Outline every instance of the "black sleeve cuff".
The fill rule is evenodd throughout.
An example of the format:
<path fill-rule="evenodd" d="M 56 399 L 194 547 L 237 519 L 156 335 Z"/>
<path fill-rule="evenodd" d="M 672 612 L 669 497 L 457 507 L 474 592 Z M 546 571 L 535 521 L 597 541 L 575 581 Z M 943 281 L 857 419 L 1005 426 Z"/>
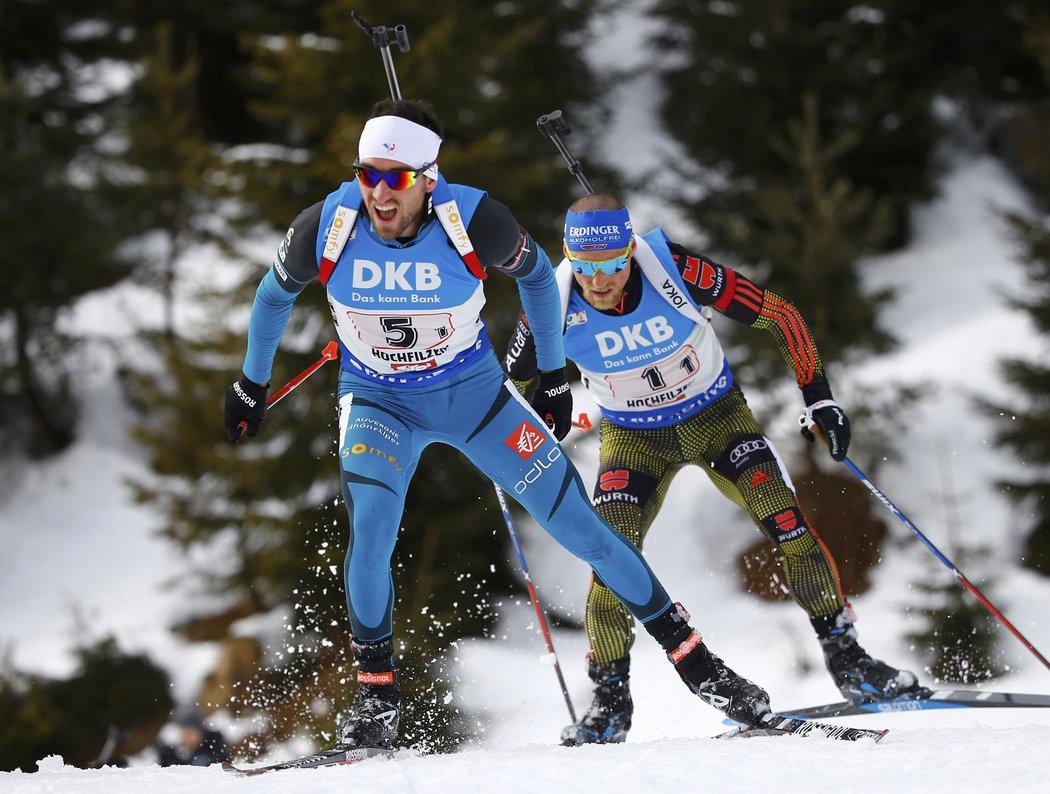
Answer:
<path fill-rule="evenodd" d="M 819 375 L 810 382 L 802 387 L 802 392 L 805 404 L 808 406 L 812 405 L 821 400 L 833 400 L 832 392 L 829 384 L 825 376 Z"/>

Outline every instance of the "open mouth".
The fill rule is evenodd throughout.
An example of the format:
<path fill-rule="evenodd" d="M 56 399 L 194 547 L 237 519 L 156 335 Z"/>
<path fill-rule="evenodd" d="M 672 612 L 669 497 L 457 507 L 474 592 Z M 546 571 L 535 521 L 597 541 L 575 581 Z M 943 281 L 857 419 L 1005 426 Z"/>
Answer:
<path fill-rule="evenodd" d="M 383 207 L 375 204 L 374 209 L 377 219 L 384 222 L 389 222 L 393 220 L 397 213 L 397 205 L 392 205 L 388 207 Z"/>

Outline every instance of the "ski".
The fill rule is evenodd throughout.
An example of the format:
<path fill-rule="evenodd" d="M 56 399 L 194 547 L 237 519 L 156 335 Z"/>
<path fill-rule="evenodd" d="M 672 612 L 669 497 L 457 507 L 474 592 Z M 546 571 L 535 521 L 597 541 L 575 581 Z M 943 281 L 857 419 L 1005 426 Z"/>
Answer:
<path fill-rule="evenodd" d="M 229 762 L 222 762 L 222 768 L 225 772 L 245 776 L 252 776 L 266 773 L 291 769 L 310 768 L 352 764 L 374 757 L 392 757 L 394 751 L 382 748 L 361 748 L 341 749 L 337 748 L 307 756 L 259 767 L 238 767 Z"/>
<path fill-rule="evenodd" d="M 960 690 L 933 690 L 928 697 L 902 697 L 890 700 L 873 702 L 844 701 L 784 711 L 788 715 L 807 719 L 882 713 L 961 708 L 1050 708 L 1050 695 Z"/>
<path fill-rule="evenodd" d="M 863 739 L 872 739 L 877 743 L 888 733 L 888 729 L 868 729 L 834 725 L 782 714 L 770 714 L 764 725 L 751 727 L 742 725 L 712 737 L 718 739 L 747 738 L 769 736 L 796 735 L 803 736 L 814 735 L 844 741 L 857 741 Z"/>

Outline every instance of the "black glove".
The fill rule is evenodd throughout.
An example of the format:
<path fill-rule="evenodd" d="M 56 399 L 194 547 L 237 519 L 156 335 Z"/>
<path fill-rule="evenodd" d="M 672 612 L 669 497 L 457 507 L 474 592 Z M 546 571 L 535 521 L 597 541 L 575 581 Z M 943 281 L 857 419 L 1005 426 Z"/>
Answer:
<path fill-rule="evenodd" d="M 230 443 L 237 443 L 244 431 L 250 437 L 256 436 L 266 416 L 268 384 L 264 386 L 255 383 L 244 377 L 232 384 L 226 389 L 224 405 L 224 424 Z"/>
<path fill-rule="evenodd" d="M 552 431 L 558 441 L 562 440 L 568 433 L 572 425 L 572 395 L 562 367 L 554 371 L 540 373 L 537 387 L 530 404 Z"/>
<path fill-rule="evenodd" d="M 801 427 L 801 434 L 809 443 L 814 443 L 816 437 L 810 428 L 815 424 L 824 436 L 831 456 L 835 461 L 840 462 L 846 458 L 851 436 L 849 418 L 834 400 L 824 398 L 808 406 L 800 421 Z"/>

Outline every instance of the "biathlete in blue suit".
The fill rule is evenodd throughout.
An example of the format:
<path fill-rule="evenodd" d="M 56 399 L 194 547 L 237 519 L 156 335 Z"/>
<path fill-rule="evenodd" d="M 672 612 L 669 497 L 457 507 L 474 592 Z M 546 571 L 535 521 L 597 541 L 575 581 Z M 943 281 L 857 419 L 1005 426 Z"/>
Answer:
<path fill-rule="evenodd" d="M 674 604 L 635 546 L 595 513 L 578 473 L 558 443 L 571 427 L 572 399 L 564 373 L 561 301 L 549 258 L 504 206 L 475 188 L 447 183 L 437 169 L 443 127 L 428 103 L 418 100 L 384 100 L 376 105 L 360 136 L 354 179 L 296 217 L 258 289 L 252 307 L 243 377 L 226 390 L 224 423 L 231 442 L 239 440 L 242 422 L 249 437 L 257 435 L 264 418 L 272 362 L 296 298 L 310 280 L 319 279 L 326 291 L 340 346 L 339 415 L 342 482 L 351 528 L 344 569 L 353 651 L 359 666 L 358 688 L 350 716 L 338 726 L 338 744 L 347 747 L 394 747 L 402 698 L 393 661 L 392 620 L 394 597 L 390 566 L 407 490 L 422 451 L 433 442 L 455 447 L 524 507 L 567 550 L 590 565 L 594 573 L 660 643 L 691 690 L 741 723 L 756 724 L 770 711 L 765 691 L 735 674 L 707 649 L 682 610 Z M 530 404 L 505 377 L 480 317 L 487 274 L 494 270 L 515 278 L 535 342 L 540 384 Z"/>

